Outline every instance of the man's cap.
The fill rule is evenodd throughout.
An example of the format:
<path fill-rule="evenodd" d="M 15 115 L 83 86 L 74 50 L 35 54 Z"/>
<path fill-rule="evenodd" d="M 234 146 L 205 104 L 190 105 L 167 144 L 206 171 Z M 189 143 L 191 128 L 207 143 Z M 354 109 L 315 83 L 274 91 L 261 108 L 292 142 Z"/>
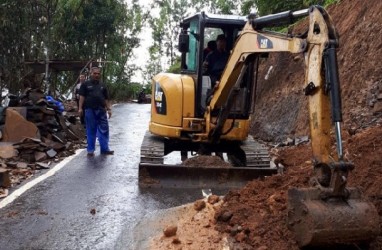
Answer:
<path fill-rule="evenodd" d="M 219 34 L 216 39 L 216 41 L 223 40 L 224 40 L 225 42 L 226 38 L 224 34 Z"/>

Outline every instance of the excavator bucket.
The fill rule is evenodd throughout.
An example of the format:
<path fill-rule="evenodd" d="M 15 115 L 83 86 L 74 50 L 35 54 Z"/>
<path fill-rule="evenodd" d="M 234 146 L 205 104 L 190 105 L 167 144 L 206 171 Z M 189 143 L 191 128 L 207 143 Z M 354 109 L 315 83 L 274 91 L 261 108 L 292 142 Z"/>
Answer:
<path fill-rule="evenodd" d="M 342 198 L 325 198 L 321 189 L 317 188 L 303 188 L 299 189 L 293 188 L 288 191 L 288 226 L 295 234 L 296 239 L 300 247 L 309 246 L 336 245 L 368 242 L 374 238 L 379 234 L 379 228 L 378 213 L 373 204 L 363 199 L 360 190 L 352 188 L 348 189 L 349 195 L 346 199 Z"/>

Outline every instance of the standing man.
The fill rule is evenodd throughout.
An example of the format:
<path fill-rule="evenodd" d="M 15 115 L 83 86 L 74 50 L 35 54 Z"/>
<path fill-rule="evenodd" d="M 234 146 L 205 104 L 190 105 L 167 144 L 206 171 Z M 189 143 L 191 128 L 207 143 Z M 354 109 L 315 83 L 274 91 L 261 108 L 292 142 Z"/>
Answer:
<path fill-rule="evenodd" d="M 79 105 L 79 115 L 85 114 L 86 129 L 87 137 L 87 148 L 88 156 L 94 156 L 96 137 L 98 137 L 100 146 L 101 154 L 110 155 L 114 154 L 114 151 L 110 150 L 109 145 L 109 128 L 107 115 L 111 116 L 112 115 L 107 88 L 100 80 L 100 68 L 96 67 L 93 67 L 90 72 L 91 79 L 82 84 L 79 91 L 80 96 Z"/>
<path fill-rule="evenodd" d="M 75 98 L 77 103 L 77 107 L 79 110 L 79 102 L 80 96 L 79 91 L 82 84 L 83 83 L 85 82 L 85 74 L 81 73 L 79 77 L 79 81 L 76 86 L 75 89 Z M 83 113 L 81 117 L 80 115 L 80 120 L 81 124 L 83 124 L 84 125 L 85 123 L 84 119 L 84 117 Z"/>

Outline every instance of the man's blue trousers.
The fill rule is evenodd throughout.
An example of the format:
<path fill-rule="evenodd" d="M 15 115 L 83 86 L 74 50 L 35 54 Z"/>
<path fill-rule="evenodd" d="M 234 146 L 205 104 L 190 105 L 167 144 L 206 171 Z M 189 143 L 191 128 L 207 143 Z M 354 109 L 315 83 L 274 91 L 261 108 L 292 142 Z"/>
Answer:
<path fill-rule="evenodd" d="M 106 111 L 103 109 L 85 109 L 85 121 L 86 125 L 87 143 L 87 152 L 92 154 L 95 150 L 96 137 L 98 137 L 101 152 L 105 152 L 110 150 L 109 147 L 109 129 L 107 115 Z"/>

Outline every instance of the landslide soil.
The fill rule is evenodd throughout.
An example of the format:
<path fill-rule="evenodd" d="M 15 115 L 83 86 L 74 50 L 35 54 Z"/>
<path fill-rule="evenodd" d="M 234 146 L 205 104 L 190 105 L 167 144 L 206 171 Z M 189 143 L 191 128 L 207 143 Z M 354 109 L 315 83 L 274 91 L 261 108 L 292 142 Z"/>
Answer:
<path fill-rule="evenodd" d="M 349 177 L 349 186 L 361 188 L 366 196 L 376 207 L 380 215 L 382 215 L 382 192 L 380 186 L 382 179 L 382 107 L 382 41 L 381 37 L 382 31 L 382 0 L 344 0 L 337 4 L 330 6 L 328 10 L 340 34 L 340 48 L 338 52 L 338 61 L 340 77 L 344 123 L 342 129 L 346 159 L 354 163 L 355 167 Z M 312 176 L 311 149 L 309 144 L 272 150 L 285 167 L 284 174 L 253 181 L 240 190 L 232 191 L 226 196 L 223 204 L 215 216 L 217 223 L 215 229 L 223 233 L 230 234 L 234 249 L 298 249 L 293 233 L 288 230 L 286 222 L 286 210 L 287 190 L 291 187 L 308 187 Z M 307 101 L 303 93 L 304 84 L 303 57 L 280 54 L 271 56 L 260 67 L 259 89 L 253 126 L 251 131 L 256 138 L 272 142 L 282 141 L 287 137 L 294 137 L 309 134 Z M 380 235 L 367 249 L 382 249 L 382 235 Z M 233 214 L 228 222 L 219 221 L 219 216 L 227 212 Z M 239 225 L 245 234 L 232 234 L 232 229 Z M 303 30 L 304 21 L 295 26 L 296 32 Z M 351 245 L 344 249 L 363 249 L 362 246 Z M 273 66 L 266 81 L 264 77 Z M 382 218 L 376 218 L 381 222 Z"/>
<path fill-rule="evenodd" d="M 355 169 L 350 173 L 348 186 L 360 188 L 364 193 L 365 197 L 375 205 L 380 216 L 382 213 L 382 190 L 380 186 L 382 179 L 382 43 L 381 35 L 382 31 L 382 0 L 343 0 L 336 4 L 332 5 L 327 9 L 332 18 L 340 36 L 340 47 L 338 51 L 338 58 L 344 122 L 342 128 L 345 158 L 354 163 Z M 291 187 L 309 187 L 312 175 L 311 149 L 309 144 L 271 149 L 271 151 L 284 166 L 284 173 L 250 182 L 240 190 L 232 190 L 225 196 L 224 201 L 216 211 L 213 218 L 209 218 L 204 222 L 193 223 L 189 220 L 186 224 L 178 223 L 178 228 L 184 226 L 190 230 L 195 240 L 192 245 L 170 244 L 166 246 L 176 249 L 198 249 L 198 245 L 208 234 L 198 234 L 202 225 L 208 224 L 210 230 L 221 232 L 221 239 L 227 237 L 231 249 L 290 249 L 298 249 L 293 233 L 288 230 L 286 220 L 287 189 Z M 254 119 L 251 132 L 254 137 L 275 144 L 286 139 L 309 134 L 307 99 L 303 94 L 304 82 L 304 61 L 301 55 L 282 54 L 271 54 L 268 59 L 261 63 Z M 347 246 L 343 249 L 382 249 L 382 233 L 369 247 L 358 245 Z M 302 20 L 293 28 L 295 33 L 304 32 L 307 22 Z M 214 245 L 210 241 L 211 249 L 221 249 L 221 243 Z M 381 222 L 382 218 L 376 218 Z"/>
<path fill-rule="evenodd" d="M 287 192 L 290 187 L 308 187 L 313 173 L 310 160 L 311 148 L 309 144 L 273 149 L 273 154 L 277 156 L 278 161 L 285 166 L 284 173 L 249 182 L 246 186 L 238 190 L 231 190 L 224 198 L 223 202 L 212 207 L 210 205 L 198 212 L 190 206 L 189 210 L 179 219 L 177 224 L 167 226 L 178 226 L 178 232 L 174 237 L 157 236 L 151 244 L 151 248 L 156 250 L 163 249 L 225 249 L 290 250 L 295 250 L 299 249 L 293 234 L 287 227 Z M 349 176 L 349 187 L 360 187 L 366 198 L 374 204 L 378 211 L 379 215 L 382 215 L 382 190 L 380 186 L 382 179 L 382 124 L 362 130 L 354 135 L 345 134 L 344 139 L 345 155 L 356 167 Z M 382 249 L 382 235 L 380 234 L 370 246 L 354 245 L 340 247 L 321 247 L 317 249 L 336 249 L 357 250 L 362 249 L 377 250 Z M 381 222 L 382 218 L 376 218 Z"/>
<path fill-rule="evenodd" d="M 343 0 L 336 4 L 332 5 L 327 9 L 340 36 L 339 42 L 341 47 L 337 51 L 343 110 L 344 128 L 352 133 L 377 124 L 380 120 L 382 109 L 382 101 L 377 99 L 382 93 L 382 39 L 380 39 L 382 32 L 382 17 L 380 13 L 382 8 L 382 1 L 376 0 Z M 269 58 L 264 60 L 259 69 L 259 79 L 257 99 L 255 105 L 255 113 L 251 133 L 262 140 L 276 141 L 284 140 L 287 136 L 309 135 L 307 99 L 303 89 L 307 86 L 304 82 L 304 60 L 302 55 L 292 55 L 288 53 L 269 54 Z M 293 27 L 293 33 L 297 34 L 305 31 L 308 24 L 305 19 Z"/>
<path fill-rule="evenodd" d="M 216 229 L 221 232 L 230 232 L 234 226 L 240 225 L 247 233 L 239 239 L 233 237 L 237 249 L 299 249 L 294 239 L 293 233 L 288 230 L 286 221 L 287 215 L 287 190 L 291 187 L 308 187 L 310 179 L 313 175 L 310 160 L 311 149 L 309 145 L 301 145 L 281 149 L 277 152 L 279 159 L 285 167 L 284 175 L 278 175 L 250 182 L 243 189 L 229 192 L 224 199 L 224 203 L 214 218 L 218 218 L 223 213 L 231 212 L 233 216 L 228 222 L 217 221 Z M 376 207 L 380 215 L 382 215 L 382 193 L 380 186 L 382 179 L 382 127 L 381 125 L 366 129 L 353 136 L 348 136 L 344 143 L 346 150 L 346 156 L 356 167 L 349 177 L 349 186 L 361 188 L 366 196 Z M 382 249 L 382 234 L 367 249 Z M 360 246 L 351 245 L 343 249 L 365 249 Z M 382 218 L 375 218 L 381 221 Z"/>

